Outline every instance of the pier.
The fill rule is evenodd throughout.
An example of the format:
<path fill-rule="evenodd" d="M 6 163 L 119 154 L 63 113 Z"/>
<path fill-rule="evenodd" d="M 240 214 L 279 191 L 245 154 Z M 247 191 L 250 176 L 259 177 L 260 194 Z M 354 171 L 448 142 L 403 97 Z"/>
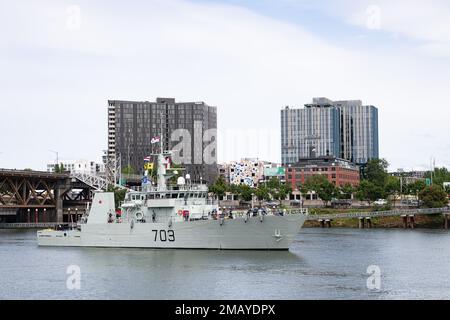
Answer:
<path fill-rule="evenodd" d="M 404 228 L 415 228 L 415 217 L 419 215 L 431 215 L 442 214 L 444 221 L 444 228 L 448 229 L 450 214 L 450 207 L 444 207 L 442 208 L 428 208 L 420 209 L 398 210 L 368 212 L 340 213 L 336 214 L 318 215 L 310 214 L 307 219 L 309 221 L 318 221 L 321 227 L 331 227 L 331 221 L 338 219 L 358 219 L 358 227 L 361 229 L 368 228 L 372 228 L 372 219 L 379 217 L 400 217 L 402 220 Z"/>

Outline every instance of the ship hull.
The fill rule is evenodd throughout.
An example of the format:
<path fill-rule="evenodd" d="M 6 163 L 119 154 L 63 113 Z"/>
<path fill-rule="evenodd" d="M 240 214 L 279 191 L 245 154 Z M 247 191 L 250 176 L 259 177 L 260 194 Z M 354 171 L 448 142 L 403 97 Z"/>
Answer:
<path fill-rule="evenodd" d="M 72 230 L 60 231 L 48 230 L 38 231 L 38 245 L 43 246 L 134 248 L 169 249 L 204 249 L 227 250 L 288 250 L 306 219 L 306 215 L 300 214 L 294 214 L 285 216 L 271 216 L 217 220 L 205 220 L 185 222 L 176 222 L 171 225 L 167 223 L 121 223 L 81 225 L 81 230 Z"/>

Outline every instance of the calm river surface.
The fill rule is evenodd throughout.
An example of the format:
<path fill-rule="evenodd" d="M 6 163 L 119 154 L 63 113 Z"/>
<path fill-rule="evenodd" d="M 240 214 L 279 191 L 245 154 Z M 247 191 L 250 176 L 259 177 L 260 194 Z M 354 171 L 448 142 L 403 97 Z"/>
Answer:
<path fill-rule="evenodd" d="M 68 248 L 37 248 L 35 231 L 0 230 L 0 299 L 204 299 L 450 299 L 450 232 L 438 230 L 413 230 L 303 229 L 289 252 L 214 251 Z M 81 290 L 68 290 L 66 285 L 68 265 L 78 265 L 81 271 Z M 367 268 L 371 265 L 377 265 L 381 271 L 381 288 L 376 290 L 367 289 Z"/>

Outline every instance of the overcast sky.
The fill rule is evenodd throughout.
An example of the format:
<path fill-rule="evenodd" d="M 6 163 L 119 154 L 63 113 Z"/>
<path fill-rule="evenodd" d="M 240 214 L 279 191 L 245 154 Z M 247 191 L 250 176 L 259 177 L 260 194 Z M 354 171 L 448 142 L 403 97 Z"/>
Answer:
<path fill-rule="evenodd" d="M 292 0 L 216 1 L 44 1 L 0 1 L 0 167 L 44 169 L 46 164 L 56 158 L 50 150 L 58 151 L 61 159 L 99 159 L 107 144 L 107 99 L 154 100 L 158 97 L 174 97 L 178 101 L 202 101 L 218 107 L 219 161 L 250 157 L 280 162 L 280 109 L 286 105 L 301 107 L 315 97 L 327 97 L 334 100 L 357 99 L 379 108 L 380 156 L 391 162 L 391 170 L 429 167 L 431 157 L 436 157 L 436 165 L 450 166 L 449 109 L 450 75 L 450 2 L 445 0 L 313 1 Z"/>

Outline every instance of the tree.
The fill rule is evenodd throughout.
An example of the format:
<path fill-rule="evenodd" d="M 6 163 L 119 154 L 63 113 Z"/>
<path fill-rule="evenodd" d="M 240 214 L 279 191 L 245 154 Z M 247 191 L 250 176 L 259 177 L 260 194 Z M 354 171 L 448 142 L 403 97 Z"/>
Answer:
<path fill-rule="evenodd" d="M 273 199 L 276 200 L 280 201 L 286 198 L 288 194 L 292 191 L 291 187 L 285 183 L 281 183 L 281 182 L 278 178 L 274 177 L 272 177 L 266 184 L 267 191 L 268 191 Z"/>
<path fill-rule="evenodd" d="M 367 163 L 363 171 L 363 179 L 368 181 L 374 184 L 379 187 L 384 187 L 388 179 L 388 174 L 387 169 L 389 165 L 385 159 L 370 159 Z"/>
<path fill-rule="evenodd" d="M 393 197 L 393 201 L 395 207 L 395 204 L 397 196 L 400 192 L 400 179 L 397 177 L 392 176 L 388 176 L 384 189 L 385 194 L 388 195 L 392 195 Z"/>
<path fill-rule="evenodd" d="M 383 188 L 367 180 L 362 180 L 358 188 L 358 190 L 356 194 L 357 199 L 361 201 L 368 201 L 368 202 L 370 206 L 371 202 L 378 200 L 376 199 L 384 198 L 385 194 Z"/>
<path fill-rule="evenodd" d="M 54 170 L 55 173 L 64 173 L 65 169 L 64 170 L 64 166 L 61 162 L 61 164 L 56 164 Z"/>
<path fill-rule="evenodd" d="M 328 181 L 327 177 L 324 175 L 314 175 L 308 178 L 305 183 L 305 189 L 308 191 L 315 191 L 320 199 L 323 201 L 325 206 L 327 206 L 329 201 L 336 197 L 338 193 L 336 186 L 332 183 Z"/>
<path fill-rule="evenodd" d="M 351 199 L 352 195 L 355 191 L 355 188 L 350 184 L 348 183 L 340 187 L 339 198 L 344 199 Z"/>
<path fill-rule="evenodd" d="M 280 184 L 280 186 L 278 190 L 277 196 L 277 200 L 281 201 L 287 197 L 292 191 L 292 190 L 291 186 L 285 183 L 284 184 Z"/>
<path fill-rule="evenodd" d="M 400 192 L 400 179 L 397 177 L 392 176 L 388 176 L 385 186 L 385 192 L 388 194 L 392 195 L 396 194 Z"/>
<path fill-rule="evenodd" d="M 130 175 L 135 173 L 135 172 L 132 166 L 130 165 L 127 166 L 123 168 L 122 167 L 122 172 L 123 174 L 127 174 Z"/>
<path fill-rule="evenodd" d="M 271 190 L 278 190 L 280 188 L 281 184 L 278 178 L 274 177 L 273 177 L 266 183 L 266 187 Z"/>
<path fill-rule="evenodd" d="M 223 197 L 227 191 L 227 185 L 225 180 L 223 176 L 219 175 L 214 184 L 212 184 L 209 188 L 209 192 L 213 193 L 216 197 Z"/>
<path fill-rule="evenodd" d="M 426 207 L 431 208 L 435 208 L 446 207 L 448 203 L 448 199 L 447 194 L 442 188 L 435 186 L 429 186 L 422 190 L 419 194 L 419 199 L 423 202 L 423 206 Z"/>
<path fill-rule="evenodd" d="M 405 193 L 406 193 L 410 195 L 416 195 L 426 188 L 426 184 L 425 181 L 421 180 L 418 180 L 414 182 L 406 185 L 405 190 L 406 188 Z"/>
<path fill-rule="evenodd" d="M 238 193 L 242 200 L 247 201 L 251 201 L 253 196 L 253 192 L 252 188 L 245 184 L 243 184 L 238 186 Z"/>
<path fill-rule="evenodd" d="M 239 195 L 241 191 L 241 185 L 231 184 L 227 184 L 227 187 L 226 185 L 227 190 L 226 191 L 231 193 L 234 194 Z"/>
<path fill-rule="evenodd" d="M 440 186 L 438 187 L 443 187 L 443 183 L 446 182 L 450 182 L 450 173 L 447 168 L 443 167 L 441 168 L 435 168 L 432 175 L 433 185 Z M 431 172 L 427 172 L 425 176 L 427 178 L 431 178 Z"/>
<path fill-rule="evenodd" d="M 107 192 L 114 192 L 115 208 L 118 209 L 120 205 L 124 200 L 126 195 L 127 190 L 126 189 L 122 189 L 111 185 L 107 187 Z"/>
<path fill-rule="evenodd" d="M 258 199 L 260 202 L 260 206 L 262 200 L 270 200 L 270 194 L 268 189 L 264 184 L 263 186 L 262 184 L 258 186 L 255 191 L 255 195 Z"/>

